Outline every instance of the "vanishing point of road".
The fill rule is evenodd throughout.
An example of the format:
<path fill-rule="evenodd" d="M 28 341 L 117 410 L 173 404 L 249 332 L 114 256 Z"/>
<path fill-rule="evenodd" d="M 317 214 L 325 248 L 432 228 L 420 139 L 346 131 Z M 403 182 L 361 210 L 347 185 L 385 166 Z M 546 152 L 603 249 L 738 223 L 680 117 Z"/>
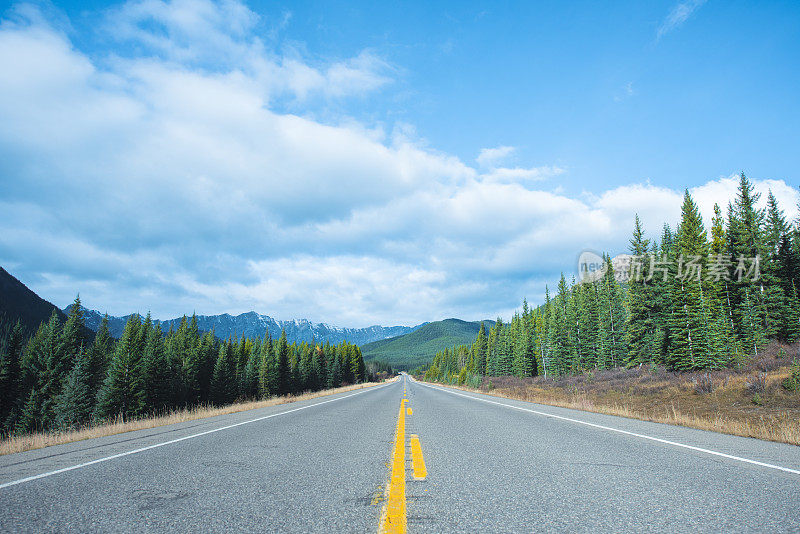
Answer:
<path fill-rule="evenodd" d="M 800 532 L 800 447 L 511 400 L 420 383 L 405 375 L 390 383 L 309 400 L 67 444 L 0 457 L 0 532 L 403 532 L 623 532 L 632 531 L 661 532 Z"/>

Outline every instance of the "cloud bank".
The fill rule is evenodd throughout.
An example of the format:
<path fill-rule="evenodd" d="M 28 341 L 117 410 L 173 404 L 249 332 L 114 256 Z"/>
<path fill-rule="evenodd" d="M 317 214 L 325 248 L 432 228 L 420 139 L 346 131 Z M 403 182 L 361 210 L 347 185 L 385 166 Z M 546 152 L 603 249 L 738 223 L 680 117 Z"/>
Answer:
<path fill-rule="evenodd" d="M 261 19 L 239 1 L 131 1 L 106 12 L 104 31 L 109 44 L 102 55 L 80 50 L 59 23 L 29 6 L 18 6 L 0 25 L 0 190 L 0 263 L 45 297 L 64 307 L 79 291 L 85 305 L 115 314 L 150 311 L 161 319 L 195 311 L 205 314 L 254 310 L 281 318 L 301 317 L 348 326 L 411 324 L 453 316 L 476 319 L 509 314 L 525 296 L 536 303 L 562 270 L 569 273 L 583 248 L 623 252 L 636 211 L 642 216 L 647 230 L 656 237 L 664 221 L 676 222 L 682 192 L 641 182 L 594 194 L 560 194 L 556 180 L 569 172 L 560 166 L 503 167 L 515 150 L 508 146 L 481 150 L 476 167 L 429 147 L 401 124 L 390 129 L 344 117 L 322 123 L 307 109 L 329 102 L 356 101 L 392 87 L 394 67 L 374 51 L 364 50 L 349 58 L 311 59 L 291 47 L 277 47 L 258 38 Z M 691 190 L 708 218 L 714 201 L 723 203 L 735 193 L 736 178 L 723 177 Z M 798 193 L 782 181 L 756 182 L 760 191 L 770 188 L 794 218 Z"/>

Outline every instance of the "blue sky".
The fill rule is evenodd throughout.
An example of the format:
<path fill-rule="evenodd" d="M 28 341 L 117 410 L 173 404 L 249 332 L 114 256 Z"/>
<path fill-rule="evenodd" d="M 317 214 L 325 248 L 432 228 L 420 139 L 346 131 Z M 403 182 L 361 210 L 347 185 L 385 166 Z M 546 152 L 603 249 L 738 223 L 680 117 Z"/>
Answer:
<path fill-rule="evenodd" d="M 139 1 L 116 3 L 0 4 L 0 51 L 0 131 L 0 263 L 61 307 L 79 291 L 88 306 L 118 314 L 151 310 L 157 316 L 254 310 L 281 318 L 303 317 L 350 326 L 420 322 L 454 315 L 470 319 L 510 314 L 524 296 L 536 303 L 584 248 L 624 252 L 635 211 L 654 235 L 664 220 L 674 224 L 682 190 L 689 187 L 707 215 L 714 202 L 726 203 L 734 191 L 732 175 L 744 169 L 762 191 L 772 188 L 790 217 L 795 217 L 800 166 L 800 6 L 791 2 L 706 2 L 436 3 Z"/>

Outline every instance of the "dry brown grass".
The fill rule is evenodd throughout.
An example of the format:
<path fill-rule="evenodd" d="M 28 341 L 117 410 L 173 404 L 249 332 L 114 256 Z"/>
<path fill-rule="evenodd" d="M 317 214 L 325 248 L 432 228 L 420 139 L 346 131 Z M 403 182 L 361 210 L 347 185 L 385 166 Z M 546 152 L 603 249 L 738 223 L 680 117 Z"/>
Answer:
<path fill-rule="evenodd" d="M 789 375 L 792 358 L 800 360 L 799 345 L 786 346 L 775 343 L 765 349 L 759 358 L 733 368 L 705 373 L 672 373 L 661 367 L 653 368 L 647 366 L 631 369 L 617 369 L 567 377 L 554 381 L 541 378 L 521 379 L 510 377 L 485 377 L 480 389 L 459 388 L 502 397 L 662 423 L 671 424 L 778 442 L 800 445 L 800 391 L 785 391 L 781 384 Z"/>
<path fill-rule="evenodd" d="M 191 408 L 175 410 L 162 415 L 128 421 L 124 421 L 120 418 L 101 424 L 66 432 L 45 432 L 9 437 L 0 440 L 0 455 L 9 454 L 56 445 L 117 434 L 228 414 L 316 398 L 338 393 L 361 389 L 377 385 L 379 383 L 364 383 L 315 392 L 310 392 L 294 396 L 274 397 L 265 400 L 242 402 L 220 407 L 202 405 Z"/>

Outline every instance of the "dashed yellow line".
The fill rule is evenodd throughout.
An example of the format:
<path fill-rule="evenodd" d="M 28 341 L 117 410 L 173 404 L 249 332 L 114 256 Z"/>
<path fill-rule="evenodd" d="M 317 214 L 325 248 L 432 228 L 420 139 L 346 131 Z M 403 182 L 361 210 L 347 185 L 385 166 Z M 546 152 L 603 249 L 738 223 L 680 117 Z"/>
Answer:
<path fill-rule="evenodd" d="M 414 480 L 424 480 L 427 476 L 427 472 L 418 435 L 412 434 L 410 437 L 413 471 Z"/>

